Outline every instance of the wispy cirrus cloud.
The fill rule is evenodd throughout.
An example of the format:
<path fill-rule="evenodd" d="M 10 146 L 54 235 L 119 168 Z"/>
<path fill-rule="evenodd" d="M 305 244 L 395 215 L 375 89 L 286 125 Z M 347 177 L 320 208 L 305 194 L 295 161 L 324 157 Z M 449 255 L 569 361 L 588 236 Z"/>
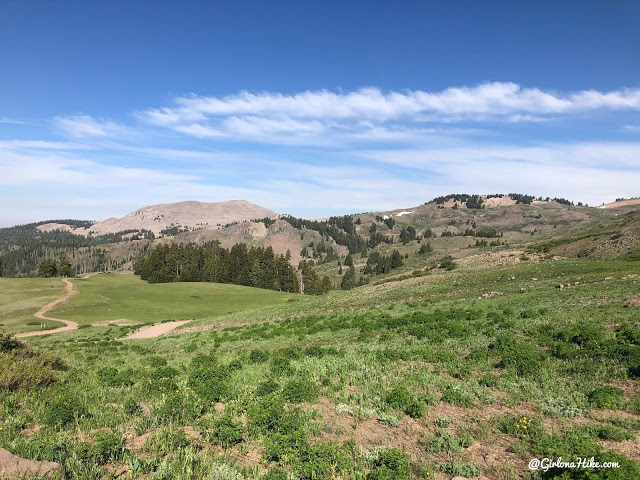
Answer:
<path fill-rule="evenodd" d="M 395 128 L 402 124 L 406 130 L 426 122 L 449 123 L 468 121 L 532 122 L 546 120 L 558 115 L 570 115 L 592 110 L 640 110 L 640 88 L 630 88 L 604 92 L 589 90 L 563 93 L 523 87 L 514 83 L 495 82 L 468 87 L 453 87 L 435 92 L 416 90 L 384 92 L 377 88 L 364 88 L 350 92 L 337 92 L 322 90 L 288 94 L 268 92 L 243 92 L 221 97 L 192 95 L 175 98 L 175 106 L 147 109 L 137 115 L 146 122 L 198 137 L 234 137 L 259 139 L 281 134 L 315 137 L 337 133 L 347 136 L 362 134 L 375 127 Z"/>
<path fill-rule="evenodd" d="M 131 129 L 117 123 L 100 119 L 96 119 L 87 115 L 73 115 L 69 116 L 64 116 L 54 117 L 53 121 L 56 128 L 67 135 L 75 138 L 110 137 L 122 135 L 124 133 L 131 133 Z"/>

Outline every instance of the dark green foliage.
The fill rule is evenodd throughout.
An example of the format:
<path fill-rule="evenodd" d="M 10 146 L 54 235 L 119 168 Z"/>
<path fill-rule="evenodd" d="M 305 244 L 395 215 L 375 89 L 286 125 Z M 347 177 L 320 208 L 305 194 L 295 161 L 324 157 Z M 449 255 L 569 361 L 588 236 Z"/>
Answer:
<path fill-rule="evenodd" d="M 45 278 L 50 277 L 54 277 L 58 275 L 58 265 L 56 261 L 48 258 L 43 258 L 38 264 L 36 272 L 38 276 L 45 277 Z"/>
<path fill-rule="evenodd" d="M 420 255 L 430 253 L 434 250 L 433 249 L 430 243 L 428 242 L 426 243 L 421 244 L 420 248 L 417 253 Z"/>
<path fill-rule="evenodd" d="M 530 195 L 522 194 L 511 193 L 507 195 L 511 198 L 511 199 L 516 201 L 516 204 L 531 204 L 535 197 Z"/>
<path fill-rule="evenodd" d="M 41 222 L 0 229 L 0 254 L 2 258 L 3 274 L 9 276 L 30 276 L 39 275 L 52 277 L 58 275 L 72 275 L 75 268 L 79 268 L 83 272 L 99 271 L 101 266 L 108 264 L 111 269 L 119 268 L 131 258 L 125 257 L 117 259 L 109 256 L 108 251 L 100 246 L 112 243 L 127 242 L 132 250 L 137 253 L 143 250 L 154 237 L 153 232 L 144 230 L 130 230 L 98 236 L 90 235 L 77 235 L 69 231 L 58 230 L 43 232 L 36 227 L 48 223 L 59 223 L 81 228 L 90 227 L 93 222 L 73 220 L 49 220 Z M 36 273 L 39 263 L 46 258 L 48 262 L 40 273 Z M 71 270 L 67 269 L 65 258 L 71 258 L 75 266 L 70 264 Z M 58 264 L 61 260 L 63 264 L 62 272 L 58 272 Z M 137 236 L 138 240 L 129 239 L 131 233 Z M 16 249 L 16 244 L 21 247 Z"/>
<path fill-rule="evenodd" d="M 346 273 L 343 277 L 341 283 L 341 290 L 349 290 L 355 288 L 357 285 L 357 279 L 355 269 L 353 265 L 349 267 Z"/>
<path fill-rule="evenodd" d="M 284 403 L 281 398 L 277 398 L 266 397 L 247 409 L 247 424 L 249 431 L 252 435 L 265 434 L 269 432 L 278 430 L 285 416 Z"/>
<path fill-rule="evenodd" d="M 188 384 L 193 391 L 206 401 L 214 403 L 229 395 L 230 391 L 230 387 L 228 382 L 229 372 L 229 368 L 218 364 L 214 357 L 203 355 L 197 355 L 191 362 Z"/>
<path fill-rule="evenodd" d="M 446 270 L 452 270 L 458 267 L 454 260 L 451 256 L 447 255 L 440 260 L 439 264 L 439 268 L 442 268 Z"/>
<path fill-rule="evenodd" d="M 603 386 L 595 389 L 587 395 L 587 397 L 591 405 L 597 408 L 614 409 L 620 408 L 624 400 L 624 391 L 618 387 L 610 386 Z"/>
<path fill-rule="evenodd" d="M 124 412 L 128 415 L 132 416 L 140 414 L 142 410 L 138 403 L 134 400 L 130 398 L 125 401 L 125 402 L 123 406 L 124 410 Z"/>
<path fill-rule="evenodd" d="M 291 375 L 296 372 L 294 368 L 295 367 L 291 366 L 289 358 L 282 356 L 273 356 L 270 360 L 270 370 L 274 376 L 286 376 Z"/>
<path fill-rule="evenodd" d="M 134 272 L 151 283 L 184 282 L 195 282 L 200 281 L 235 284 L 289 292 L 298 292 L 299 288 L 297 275 L 294 268 L 289 263 L 289 257 L 282 255 L 275 255 L 271 247 L 248 247 L 244 244 L 236 244 L 230 249 L 224 249 L 217 243 L 200 246 L 172 243 L 149 248 L 143 256 L 137 259 Z"/>
<path fill-rule="evenodd" d="M 386 395 L 385 401 L 390 407 L 402 411 L 413 418 L 421 418 L 425 413 L 424 403 L 413 398 L 405 386 L 394 387 L 394 389 Z"/>
<path fill-rule="evenodd" d="M 2 332 L 0 332 L 0 353 L 7 353 L 16 350 L 21 349 L 25 347 L 24 343 L 16 339 L 13 335 Z"/>
<path fill-rule="evenodd" d="M 266 380 L 268 381 L 261 382 L 256 390 L 256 396 L 265 396 L 275 392 L 279 389 L 280 386 L 278 382 L 271 380 Z"/>
<path fill-rule="evenodd" d="M 389 448 L 381 452 L 374 465 L 374 469 L 367 475 L 367 480 L 404 480 L 410 477 L 411 473 L 411 467 L 406 453 L 394 448 Z"/>
<path fill-rule="evenodd" d="M 300 229 L 304 228 L 319 232 L 322 237 L 330 237 L 339 245 L 347 246 L 349 253 L 357 253 L 363 251 L 367 245 L 365 239 L 359 235 L 355 233 L 355 226 L 350 216 L 336 217 L 332 217 L 327 221 L 306 220 L 284 215 L 282 219 L 289 223 L 294 227 Z"/>
<path fill-rule="evenodd" d="M 314 382 L 303 380 L 291 380 L 284 385 L 282 393 L 282 398 L 289 403 L 300 403 L 307 402 L 311 403 L 317 400 L 319 392 L 318 386 Z"/>
<path fill-rule="evenodd" d="M 126 449 L 123 442 L 122 436 L 113 432 L 107 431 L 105 432 L 98 432 L 94 435 L 93 442 L 93 448 L 94 456 L 98 463 L 103 464 L 110 462 L 119 460 Z"/>
<path fill-rule="evenodd" d="M 266 362 L 269 358 L 271 354 L 267 351 L 257 349 L 253 349 L 255 350 L 252 350 L 249 356 L 249 360 L 253 363 L 262 363 Z"/>
<path fill-rule="evenodd" d="M 443 390 L 441 400 L 445 402 L 466 407 L 470 407 L 474 405 L 475 401 L 474 396 L 464 391 L 457 385 L 455 386 L 448 386 Z"/>
<path fill-rule="evenodd" d="M 117 386 L 119 387 L 131 385 L 134 383 L 132 379 L 133 374 L 133 370 L 129 369 L 121 371 L 113 367 L 102 367 L 97 372 L 97 376 L 98 380 L 107 385 L 112 386 Z"/>
<path fill-rule="evenodd" d="M 66 427 L 73 423 L 78 419 L 87 415 L 87 409 L 84 403 L 75 395 L 67 395 L 55 398 L 53 402 L 47 407 L 43 417 L 44 423 L 51 426 Z"/>
<path fill-rule="evenodd" d="M 211 437 L 214 441 L 221 444 L 224 448 L 228 448 L 238 443 L 242 442 L 245 429 L 243 422 L 234 422 L 229 415 L 224 415 L 224 416 L 212 422 L 214 430 Z"/>
<path fill-rule="evenodd" d="M 310 480 L 330 478 L 337 476 L 341 477 L 343 473 L 347 473 L 352 465 L 351 458 L 341 448 L 339 444 L 332 442 L 327 443 L 317 443 L 311 446 L 305 446 L 299 449 L 298 456 L 299 460 L 294 465 L 293 470 L 296 477 L 302 480 Z"/>
<path fill-rule="evenodd" d="M 531 342 L 512 336 L 508 336 L 504 335 L 497 338 L 495 342 L 490 345 L 491 350 L 496 354 L 501 356 L 501 360 L 498 366 L 502 368 L 514 368 L 519 375 L 532 375 L 539 371 L 543 357 L 543 354 L 539 352 Z"/>

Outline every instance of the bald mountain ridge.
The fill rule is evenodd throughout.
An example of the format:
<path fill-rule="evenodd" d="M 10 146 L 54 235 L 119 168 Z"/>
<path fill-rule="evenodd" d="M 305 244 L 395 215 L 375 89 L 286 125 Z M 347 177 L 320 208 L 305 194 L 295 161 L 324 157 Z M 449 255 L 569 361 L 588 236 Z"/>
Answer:
<path fill-rule="evenodd" d="M 100 221 L 54 220 L 0 229 L 0 260 L 5 276 L 33 276 L 40 259 L 68 260 L 77 274 L 100 270 L 131 269 L 136 258 L 152 246 L 169 243 L 202 245 L 215 242 L 228 249 L 241 242 L 250 247 L 271 247 L 275 255 L 287 255 L 292 265 L 301 267 L 303 262 L 330 276 L 335 285 L 340 283 L 344 270 L 337 265 L 349 254 L 368 255 L 372 250 L 388 256 L 398 249 L 408 267 L 423 268 L 427 260 L 449 255 L 459 259 L 481 253 L 484 247 L 494 250 L 516 249 L 547 254 L 600 258 L 636 258 L 640 242 L 640 209 L 637 201 L 620 199 L 604 208 L 575 204 L 563 198 L 546 198 L 517 194 L 474 195 L 454 194 L 436 198 L 419 206 L 394 210 L 346 215 L 319 220 L 300 219 L 241 200 L 211 203 L 191 201 L 153 205 L 138 209 L 122 217 Z M 414 256 L 427 241 L 433 248 L 433 254 Z"/>

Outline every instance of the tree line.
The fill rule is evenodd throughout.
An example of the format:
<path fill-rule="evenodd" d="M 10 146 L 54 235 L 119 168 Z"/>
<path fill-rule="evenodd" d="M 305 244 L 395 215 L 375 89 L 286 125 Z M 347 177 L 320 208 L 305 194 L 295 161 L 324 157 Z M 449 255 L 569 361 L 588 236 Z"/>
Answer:
<path fill-rule="evenodd" d="M 69 225 L 78 228 L 89 228 L 93 222 L 76 220 L 50 220 L 0 229 L 0 261 L 3 266 L 0 275 L 11 276 L 37 276 L 37 267 L 42 259 L 50 259 L 57 262 L 66 259 L 70 262 L 75 273 L 82 273 L 96 271 L 103 267 L 110 269 L 120 268 L 124 264 L 132 259 L 138 252 L 143 251 L 154 236 L 153 232 L 144 230 L 130 230 L 104 235 L 95 235 L 90 232 L 86 237 L 62 230 L 43 232 L 36 227 L 48 223 L 56 223 Z M 106 245 L 125 241 L 130 245 L 125 253 L 113 259 Z"/>
<path fill-rule="evenodd" d="M 208 282 L 225 283 L 255 287 L 294 293 L 300 290 L 298 275 L 294 267 L 290 266 L 290 253 L 283 255 L 274 254 L 272 247 L 249 247 L 245 244 L 238 244 L 229 249 L 221 247 L 217 241 L 200 246 L 174 243 L 149 248 L 143 256 L 139 257 L 134 266 L 134 273 L 151 283 L 188 282 Z"/>

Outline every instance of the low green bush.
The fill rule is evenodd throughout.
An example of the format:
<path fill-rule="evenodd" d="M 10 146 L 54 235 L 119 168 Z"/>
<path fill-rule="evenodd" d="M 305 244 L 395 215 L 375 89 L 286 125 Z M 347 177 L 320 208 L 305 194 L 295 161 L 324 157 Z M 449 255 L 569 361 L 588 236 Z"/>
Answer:
<path fill-rule="evenodd" d="M 385 397 L 385 401 L 391 408 L 402 411 L 413 418 L 421 418 L 425 413 L 425 407 L 423 402 L 413 398 L 405 386 L 394 387 Z"/>
<path fill-rule="evenodd" d="M 221 444 L 224 448 L 228 448 L 238 443 L 242 442 L 245 430 L 245 425 L 241 422 L 234 422 L 230 415 L 225 415 L 220 418 L 213 421 L 212 424 L 214 429 L 210 437 L 214 442 Z"/>
<path fill-rule="evenodd" d="M 594 407 L 608 409 L 617 409 L 624 403 L 624 391 L 618 387 L 610 386 L 602 386 L 604 387 L 599 387 L 590 392 L 587 396 L 590 404 Z"/>
<path fill-rule="evenodd" d="M 46 409 L 43 416 L 44 423 L 50 426 L 61 427 L 65 427 L 75 422 L 76 420 L 88 415 L 88 411 L 85 404 L 75 395 L 70 394 L 56 397 L 50 405 Z"/>
<path fill-rule="evenodd" d="M 282 393 L 282 398 L 289 403 L 300 403 L 307 402 L 311 403 L 317 401 L 319 390 L 318 386 L 313 382 L 305 380 L 291 380 L 284 385 Z"/>

